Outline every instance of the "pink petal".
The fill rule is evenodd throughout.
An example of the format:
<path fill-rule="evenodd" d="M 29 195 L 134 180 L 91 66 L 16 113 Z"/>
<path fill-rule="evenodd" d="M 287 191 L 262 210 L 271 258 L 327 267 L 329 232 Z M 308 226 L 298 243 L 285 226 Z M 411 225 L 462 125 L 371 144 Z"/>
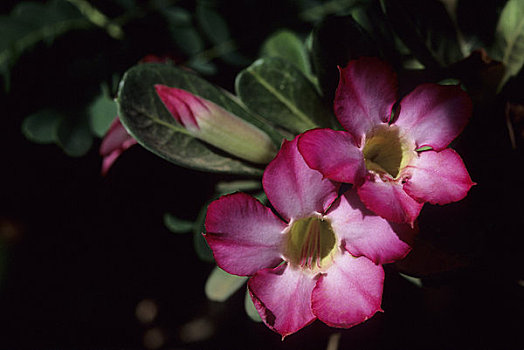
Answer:
<path fill-rule="evenodd" d="M 199 127 L 197 119 L 200 114 L 208 113 L 208 108 L 205 104 L 204 100 L 182 89 L 174 88 L 163 85 L 154 85 L 158 95 L 170 113 L 181 125 L 190 130 L 198 130 Z"/>
<path fill-rule="evenodd" d="M 396 74 L 389 65 L 376 58 L 370 58 L 366 57 L 349 62 L 348 66 L 340 71 L 340 81 L 336 93 L 334 103 L 335 113 L 342 126 L 354 136 L 356 141 L 360 145 L 363 135 L 367 133 L 374 126 L 380 123 L 388 122 L 391 115 L 391 110 L 397 98 L 397 84 Z"/>
<path fill-rule="evenodd" d="M 370 318 L 378 311 L 382 311 L 380 307 L 382 296 L 384 273 L 382 265 L 376 265 L 365 257 L 356 258 L 345 252 L 335 260 L 333 265 L 329 269 L 326 274 L 321 275 L 312 294 L 312 305 L 313 313 L 322 321 L 330 326 L 348 328 L 365 321 Z"/>
<path fill-rule="evenodd" d="M 270 209 L 262 205 L 258 200 L 244 193 L 236 193 L 231 195 L 224 196 L 209 205 L 205 221 L 206 231 L 205 237 L 213 252 L 217 264 L 224 270 L 232 274 L 241 275 L 252 275 L 260 269 L 278 265 L 282 261 L 280 252 L 284 236 L 282 232 L 287 226 L 284 222 L 274 215 Z"/>
<path fill-rule="evenodd" d="M 101 171 L 102 175 L 106 175 L 109 169 L 119 156 L 123 152 L 138 142 L 129 134 L 121 123 L 120 119 L 116 116 L 110 127 L 103 139 L 100 147 L 99 152 L 103 159 L 102 169 Z"/>
<path fill-rule="evenodd" d="M 255 306 L 263 321 L 268 327 L 282 335 L 283 338 L 299 330 L 314 321 L 316 318 L 311 309 L 311 294 L 316 282 L 313 274 L 304 273 L 300 270 L 291 268 L 286 263 L 274 269 L 266 269 L 258 271 L 248 282 L 248 287 Z"/>
<path fill-rule="evenodd" d="M 412 175 L 404 185 L 404 190 L 412 197 L 420 201 L 428 202 L 434 204 L 445 204 L 463 199 L 467 194 L 470 188 L 474 185 L 462 160 L 458 154 L 453 150 L 448 148 L 440 152 L 429 151 L 421 152 L 413 165 Z"/>
<path fill-rule="evenodd" d="M 408 195 L 402 188 L 402 184 L 391 181 L 382 181 L 379 177 L 365 179 L 365 183 L 357 189 L 358 195 L 365 206 L 376 214 L 388 220 L 399 223 L 408 223 L 413 224 L 419 213 L 423 205 Z"/>
<path fill-rule="evenodd" d="M 364 178 L 366 171 L 364 160 L 361 150 L 356 146 L 353 137 L 349 133 L 342 131 L 335 131 L 331 129 L 316 129 L 308 131 L 301 135 L 298 141 L 298 148 L 308 166 L 321 172 L 323 176 L 335 181 L 349 183 L 358 183 Z"/>
<path fill-rule="evenodd" d="M 336 198 L 338 186 L 323 177 L 321 173 L 308 167 L 298 150 L 297 145 L 298 136 L 294 140 L 290 141 L 285 140 L 279 152 L 273 161 L 270 162 L 266 168 L 263 177 L 263 186 L 269 200 L 276 210 L 286 220 L 290 220 L 290 218 L 299 218 L 308 216 L 315 212 L 323 213 Z"/>
<path fill-rule="evenodd" d="M 400 104 L 401 108 L 398 120 L 393 123 L 402 128 L 404 132 L 412 138 L 418 147 L 429 146 L 438 151 L 444 149 L 453 139 L 459 135 L 467 123 L 472 112 L 472 102 L 468 95 L 458 86 L 444 86 L 436 84 L 422 84 L 413 90 L 410 94 L 403 98 Z"/>
<path fill-rule="evenodd" d="M 354 256 L 364 256 L 371 260 L 377 264 L 386 264 L 403 258 L 411 250 L 410 246 L 417 231 L 406 224 L 399 224 L 391 223 L 367 209 L 360 200 L 355 190 L 352 189 L 344 194 L 330 209 L 326 217 L 330 219 L 333 230 L 337 235 L 345 244 L 345 248 Z"/>

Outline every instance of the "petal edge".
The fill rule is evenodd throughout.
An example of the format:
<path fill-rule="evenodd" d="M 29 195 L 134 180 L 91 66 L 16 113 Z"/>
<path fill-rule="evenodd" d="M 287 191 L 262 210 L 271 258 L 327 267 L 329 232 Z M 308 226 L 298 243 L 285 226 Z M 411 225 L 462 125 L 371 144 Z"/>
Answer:
<path fill-rule="evenodd" d="M 475 184 L 471 179 L 467 170 L 460 156 L 453 150 L 449 148 L 439 152 L 429 151 L 421 152 L 418 158 L 414 164 L 411 172 L 411 176 L 404 185 L 404 190 L 412 197 L 418 200 L 441 205 L 461 200 L 466 196 L 471 187 Z"/>
<path fill-rule="evenodd" d="M 284 237 L 281 233 L 288 225 L 274 215 L 269 208 L 262 205 L 258 200 L 244 193 L 236 193 L 224 196 L 209 205 L 205 221 L 206 231 L 205 238 L 212 250 L 217 264 L 224 270 L 232 274 L 247 276 L 252 275 L 259 269 L 276 266 L 281 260 L 281 248 Z"/>

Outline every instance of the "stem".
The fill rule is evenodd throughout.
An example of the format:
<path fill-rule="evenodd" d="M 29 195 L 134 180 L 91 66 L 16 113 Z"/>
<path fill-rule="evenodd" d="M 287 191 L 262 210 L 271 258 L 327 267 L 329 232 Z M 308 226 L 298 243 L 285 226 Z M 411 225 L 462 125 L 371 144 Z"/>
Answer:
<path fill-rule="evenodd" d="M 73 5 L 92 23 L 100 27 L 105 29 L 112 38 L 120 40 L 124 38 L 124 33 L 121 27 L 113 22 L 108 17 L 93 6 L 86 0 L 66 0 Z"/>

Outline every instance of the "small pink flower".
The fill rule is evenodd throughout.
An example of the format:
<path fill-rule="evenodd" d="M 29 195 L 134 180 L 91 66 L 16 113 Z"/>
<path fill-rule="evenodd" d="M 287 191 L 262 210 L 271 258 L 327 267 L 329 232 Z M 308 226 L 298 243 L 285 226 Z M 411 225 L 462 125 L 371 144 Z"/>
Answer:
<path fill-rule="evenodd" d="M 384 273 L 381 264 L 392 262 L 405 256 L 410 249 L 408 244 L 416 232 L 408 225 L 391 223 L 367 210 L 352 190 L 337 198 L 338 185 L 323 177 L 321 173 L 308 167 L 297 149 L 297 137 L 292 142 L 285 141 L 276 157 L 267 167 L 263 176 L 263 186 L 268 198 L 278 215 L 247 194 L 240 193 L 224 196 L 209 205 L 205 223 L 207 232 L 205 236 L 219 267 L 232 274 L 251 277 L 248 282 L 249 292 L 262 319 L 267 326 L 284 337 L 297 331 L 317 319 L 331 326 L 348 328 L 364 321 L 380 310 Z"/>
<path fill-rule="evenodd" d="M 101 174 L 106 175 L 109 169 L 119 156 L 126 150 L 138 142 L 131 136 L 130 136 L 120 121 L 119 117 L 116 117 L 112 123 L 103 140 L 100 147 L 99 152 L 103 158 Z"/>
<path fill-rule="evenodd" d="M 473 184 L 459 154 L 447 146 L 464 128 L 473 110 L 469 96 L 457 86 L 443 86 L 435 84 L 423 84 L 417 87 L 400 101 L 400 113 L 392 117 L 392 109 L 397 99 L 397 78 L 390 66 L 375 58 L 361 58 L 350 62 L 340 73 L 340 80 L 334 103 L 335 112 L 339 121 L 347 131 L 336 131 L 328 129 L 317 129 L 306 132 L 300 138 L 298 147 L 308 165 L 331 180 L 355 184 L 358 195 L 367 208 L 390 221 L 414 223 L 425 201 L 434 204 L 445 204 L 463 199 Z"/>

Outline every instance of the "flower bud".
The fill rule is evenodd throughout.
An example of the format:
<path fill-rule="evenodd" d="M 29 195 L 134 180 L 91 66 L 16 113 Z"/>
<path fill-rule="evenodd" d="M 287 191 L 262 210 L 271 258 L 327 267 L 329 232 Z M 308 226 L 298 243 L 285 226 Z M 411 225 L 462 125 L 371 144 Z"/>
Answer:
<path fill-rule="evenodd" d="M 254 163 L 267 164 L 276 155 L 277 149 L 267 134 L 248 122 L 232 114 L 213 102 L 207 100 L 181 89 L 168 87 L 164 85 L 154 85 L 158 95 L 172 116 L 193 136 L 237 157 Z"/>

